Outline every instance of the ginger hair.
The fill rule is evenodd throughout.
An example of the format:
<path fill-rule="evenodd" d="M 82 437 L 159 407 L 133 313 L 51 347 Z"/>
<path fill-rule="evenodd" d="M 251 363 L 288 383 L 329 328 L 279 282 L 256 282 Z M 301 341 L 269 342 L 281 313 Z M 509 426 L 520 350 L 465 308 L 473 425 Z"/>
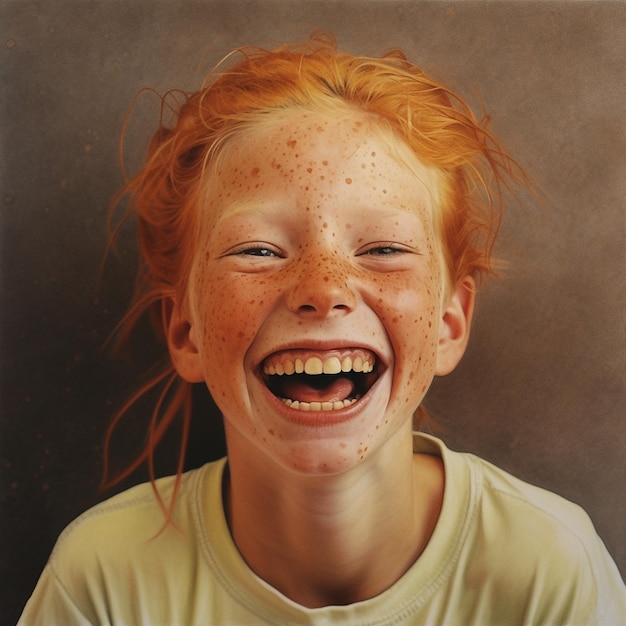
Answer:
<path fill-rule="evenodd" d="M 121 336 L 126 338 L 137 320 L 150 310 L 157 333 L 163 334 L 162 303 L 171 297 L 184 298 L 194 257 L 198 227 L 198 203 L 204 178 L 214 170 L 224 145 L 285 112 L 301 110 L 335 113 L 350 108 L 371 114 L 409 146 L 422 162 L 438 170 L 440 184 L 436 215 L 444 267 L 451 285 L 470 275 L 478 280 L 493 272 L 492 250 L 501 220 L 504 191 L 525 180 L 524 174 L 489 132 L 487 118 L 478 119 L 463 99 L 410 63 L 403 52 L 395 49 L 378 58 L 355 56 L 338 51 L 332 36 L 319 34 L 303 44 L 282 46 L 274 50 L 242 48 L 229 55 L 198 91 L 189 94 L 171 93 L 164 96 L 162 110 L 171 108 L 170 101 L 182 98 L 171 125 L 163 121 L 153 137 L 144 167 L 127 182 L 117 200 L 128 198 L 127 218 L 137 219 L 140 255 L 140 264 L 134 300 L 121 325 Z M 113 419 L 104 448 L 107 457 L 111 433 L 131 404 L 146 391 L 166 380 L 165 389 L 156 406 L 145 451 L 116 480 L 124 478 L 143 462 L 148 461 L 152 475 L 154 449 L 168 425 L 181 413 L 184 424 L 178 478 L 183 468 L 184 444 L 191 416 L 190 385 L 178 379 L 171 365 L 136 393 Z M 165 513 L 169 516 L 173 502 L 168 505 L 158 498 Z M 105 484 L 108 468 L 105 461 Z"/>

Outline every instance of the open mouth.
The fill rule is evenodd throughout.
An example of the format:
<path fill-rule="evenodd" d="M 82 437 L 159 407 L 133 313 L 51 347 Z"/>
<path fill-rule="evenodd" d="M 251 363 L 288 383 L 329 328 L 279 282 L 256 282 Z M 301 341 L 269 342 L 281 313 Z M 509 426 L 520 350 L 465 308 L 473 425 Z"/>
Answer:
<path fill-rule="evenodd" d="M 264 379 L 269 390 L 284 403 L 291 408 L 303 411 L 335 411 L 349 407 L 365 395 L 380 376 L 378 360 L 372 351 L 359 348 L 318 353 L 309 351 L 287 351 L 274 354 L 263 361 Z"/>

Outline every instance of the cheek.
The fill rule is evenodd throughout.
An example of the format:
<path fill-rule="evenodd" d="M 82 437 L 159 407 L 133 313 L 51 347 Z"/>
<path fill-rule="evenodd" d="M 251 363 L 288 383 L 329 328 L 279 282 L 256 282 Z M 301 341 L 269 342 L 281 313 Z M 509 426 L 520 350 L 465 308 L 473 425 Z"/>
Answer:
<path fill-rule="evenodd" d="M 431 272 L 429 278 L 412 276 L 392 284 L 388 281 L 380 285 L 377 303 L 379 314 L 387 332 L 394 352 L 394 376 L 401 385 L 407 384 L 419 394 L 425 393 L 432 379 L 435 365 L 438 340 L 438 329 L 440 310 L 441 287 L 437 272 Z"/>
<path fill-rule="evenodd" d="M 429 360 L 434 359 L 437 340 L 437 320 L 438 308 L 436 302 L 429 297 L 421 297 L 410 292 L 405 294 L 398 294 L 396 298 L 396 304 L 383 310 L 384 322 L 394 345 L 394 351 L 404 355 L 412 355 L 419 354 L 420 361 L 424 359 Z M 402 365 L 406 358 L 397 364 Z"/>
<path fill-rule="evenodd" d="M 217 272 L 208 270 L 197 273 L 205 277 L 193 286 L 197 295 L 195 309 L 200 331 L 198 339 L 205 363 L 210 360 L 217 367 L 224 367 L 240 365 L 246 350 L 252 342 L 267 313 L 269 307 L 275 297 L 266 281 L 257 277 L 221 277 Z"/>

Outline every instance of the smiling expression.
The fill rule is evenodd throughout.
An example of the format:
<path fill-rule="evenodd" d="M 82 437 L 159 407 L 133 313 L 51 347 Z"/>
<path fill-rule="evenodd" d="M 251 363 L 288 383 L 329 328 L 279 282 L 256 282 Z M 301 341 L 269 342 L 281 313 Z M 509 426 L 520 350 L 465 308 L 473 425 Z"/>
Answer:
<path fill-rule="evenodd" d="M 442 275 L 433 217 L 437 194 L 437 172 L 423 165 L 407 147 L 369 115 L 353 111 L 339 117 L 298 111 L 230 141 L 203 190 L 198 248 L 189 284 L 187 310 L 196 367 L 223 413 L 229 432 L 229 454 L 233 454 L 233 440 L 240 436 L 281 463 L 299 471 L 328 473 L 343 470 L 367 457 L 409 421 L 435 375 L 442 310 Z"/>

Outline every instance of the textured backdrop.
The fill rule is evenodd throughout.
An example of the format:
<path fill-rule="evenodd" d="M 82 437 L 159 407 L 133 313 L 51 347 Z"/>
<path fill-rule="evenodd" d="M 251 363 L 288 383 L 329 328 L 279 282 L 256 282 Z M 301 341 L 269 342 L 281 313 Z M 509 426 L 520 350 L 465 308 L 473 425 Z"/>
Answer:
<path fill-rule="evenodd" d="M 99 274 L 106 238 L 107 205 L 121 182 L 117 154 L 120 132 L 129 103 L 140 87 L 195 89 L 212 65 L 236 44 L 275 44 L 305 38 L 315 29 L 333 30 L 341 46 L 355 52 L 377 54 L 396 46 L 477 104 L 484 102 L 498 136 L 536 180 L 545 194 L 542 206 L 524 198 L 521 206 L 512 205 L 505 219 L 499 253 L 511 263 L 506 276 L 483 289 L 468 355 L 457 372 L 435 384 L 429 398 L 437 432 L 453 447 L 476 452 L 525 479 L 556 491 L 586 507 L 622 570 L 626 572 L 625 272 L 626 268 L 625 166 L 626 4 L 621 2 L 466 2 L 286 0 L 33 2 L 0 0 L 1 126 L 2 130 L 0 214 L 2 266 L 1 423 L 1 621 L 12 624 L 35 583 L 59 531 L 80 512 L 104 496 L 98 493 L 103 435 L 111 415 L 160 353 L 143 333 L 136 338 L 135 357 L 112 360 L 102 346 L 131 296 L 133 257 L 132 226 L 122 236 L 119 254 Z M 200 393 L 188 465 L 197 465 L 223 452 L 220 420 Z M 142 97 L 130 119 L 128 161 L 136 165 L 159 113 L 156 98 Z M 139 409 L 114 440 L 114 463 L 119 467 L 141 446 L 146 412 Z M 159 459 L 159 472 L 172 472 L 178 438 L 173 432 Z M 123 485 L 146 479 L 141 471 Z"/>

